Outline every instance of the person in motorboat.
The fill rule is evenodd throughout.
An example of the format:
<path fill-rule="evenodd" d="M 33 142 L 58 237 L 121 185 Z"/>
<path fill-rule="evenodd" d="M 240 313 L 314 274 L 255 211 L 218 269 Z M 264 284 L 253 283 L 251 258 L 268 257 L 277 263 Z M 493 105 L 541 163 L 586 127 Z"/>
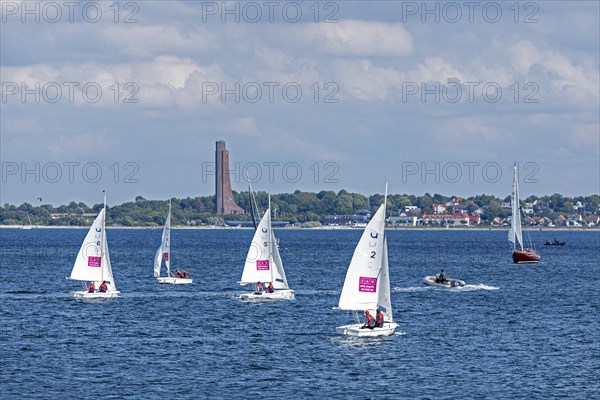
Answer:
<path fill-rule="evenodd" d="M 444 269 L 441 269 L 439 274 L 436 275 L 436 279 L 435 282 L 438 283 L 445 283 L 447 280 L 445 274 Z"/>
<path fill-rule="evenodd" d="M 91 282 L 88 287 L 88 293 L 94 293 L 95 291 L 95 286 L 93 282 Z"/>
<path fill-rule="evenodd" d="M 376 311 L 375 327 L 383 327 L 384 321 L 384 315 L 379 308 Z"/>
<path fill-rule="evenodd" d="M 272 282 L 269 282 L 268 286 L 267 287 L 267 293 L 272 293 L 274 292 L 274 288 Z"/>
<path fill-rule="evenodd" d="M 261 281 L 257 282 L 256 290 L 255 294 L 262 294 L 262 290 L 263 288 L 261 282 L 259 282 Z"/>
<path fill-rule="evenodd" d="M 107 285 L 105 281 L 103 281 L 101 285 L 99 287 L 99 292 L 104 293 L 106 293 L 108 288 L 107 289 Z"/>
<path fill-rule="evenodd" d="M 370 329 L 374 329 L 375 327 L 375 321 L 371 314 L 370 314 L 369 310 L 365 310 L 365 324 L 360 328 L 363 329 L 367 328 Z"/>

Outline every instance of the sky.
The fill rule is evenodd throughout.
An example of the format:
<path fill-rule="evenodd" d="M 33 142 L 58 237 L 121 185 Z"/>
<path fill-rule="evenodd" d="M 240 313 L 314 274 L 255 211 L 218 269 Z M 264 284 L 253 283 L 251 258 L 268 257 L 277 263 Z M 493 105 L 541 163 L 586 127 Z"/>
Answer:
<path fill-rule="evenodd" d="M 518 163 L 521 196 L 550 194 L 587 195 L 600 193 L 600 2 L 594 1 L 474 2 L 350 1 L 297 2 L 103 1 L 0 1 L 0 71 L 2 84 L 0 110 L 1 204 L 48 203 L 56 205 L 70 202 L 101 203 L 104 188 L 111 204 L 133 200 L 138 194 L 149 199 L 214 195 L 214 141 L 226 140 L 230 155 L 233 190 L 246 190 L 245 175 L 252 179 L 254 189 L 274 193 L 344 189 L 365 194 L 383 193 L 385 179 L 392 193 L 461 195 L 492 194 L 502 197 L 510 195 L 513 163 Z"/>

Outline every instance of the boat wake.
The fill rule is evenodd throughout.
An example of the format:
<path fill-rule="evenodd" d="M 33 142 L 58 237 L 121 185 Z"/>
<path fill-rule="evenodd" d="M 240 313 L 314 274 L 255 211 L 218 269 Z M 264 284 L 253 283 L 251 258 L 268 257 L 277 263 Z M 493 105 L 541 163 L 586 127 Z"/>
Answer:
<path fill-rule="evenodd" d="M 50 299 L 67 298 L 72 296 L 72 293 L 50 292 L 45 293 L 25 291 L 11 291 L 4 293 L 0 294 L 0 299 L 37 299 L 35 298 L 43 299 L 41 298 Z"/>
<path fill-rule="evenodd" d="M 208 292 L 176 290 L 169 291 L 165 290 L 160 290 L 153 292 L 130 292 L 122 293 L 120 297 L 123 297 L 133 299 L 148 299 L 181 298 L 209 299 L 219 299 L 231 297 L 233 291 Z"/>
<path fill-rule="evenodd" d="M 487 290 L 491 291 L 492 290 L 497 290 L 501 288 L 497 287 L 496 287 L 483 284 L 467 284 L 466 286 L 460 287 L 452 288 L 453 290 L 462 291 L 470 291 L 483 290 Z"/>
<path fill-rule="evenodd" d="M 392 292 L 418 292 L 428 290 L 430 289 L 430 287 L 424 286 L 419 286 L 417 287 L 394 287 L 392 290 Z"/>
<path fill-rule="evenodd" d="M 500 289 L 501 288 L 482 284 L 467 284 L 461 287 L 459 286 L 448 288 L 441 288 L 444 290 L 455 291 L 459 292 L 468 291 L 487 290 L 491 291 Z M 434 290 L 441 289 L 436 287 L 430 286 L 419 286 L 415 287 L 395 287 L 391 290 L 394 292 L 400 292 L 405 293 L 418 292 L 430 290 Z"/>
<path fill-rule="evenodd" d="M 340 290 L 324 290 L 326 289 L 321 290 L 315 289 L 317 290 L 312 290 L 308 289 L 310 290 L 296 290 L 296 293 L 303 295 L 308 295 L 312 296 L 319 295 L 323 295 L 336 296 L 340 294 Z"/>

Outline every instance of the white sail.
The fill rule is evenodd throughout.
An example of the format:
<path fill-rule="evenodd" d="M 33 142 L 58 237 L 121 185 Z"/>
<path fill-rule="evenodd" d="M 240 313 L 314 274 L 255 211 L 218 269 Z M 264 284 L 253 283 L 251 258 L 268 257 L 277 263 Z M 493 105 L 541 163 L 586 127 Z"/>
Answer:
<path fill-rule="evenodd" d="M 368 309 L 373 310 L 377 308 L 379 297 L 378 293 L 381 288 L 382 282 L 381 269 L 384 257 L 384 235 L 386 206 L 384 202 L 380 207 L 366 227 L 356 248 L 349 266 L 340 298 L 339 303 L 339 308 L 346 310 L 364 310 Z"/>
<path fill-rule="evenodd" d="M 391 296 L 389 272 L 389 268 L 387 246 L 387 238 L 384 237 L 383 252 L 383 257 L 381 270 L 380 275 L 378 293 L 378 306 L 381 310 L 385 317 L 385 321 L 392 322 L 393 320 L 393 314 L 391 302 Z"/>
<path fill-rule="evenodd" d="M 103 232 L 104 228 L 105 208 L 103 208 L 95 219 L 84 240 L 78 254 L 71 273 L 70 278 L 76 280 L 102 282 L 104 275 L 104 269 L 105 260 L 103 260 L 104 246 Z"/>
<path fill-rule="evenodd" d="M 276 247 L 271 230 L 270 208 L 266 210 L 257 228 L 247 255 L 245 264 L 240 284 L 243 285 L 260 282 L 264 283 L 273 281 L 273 271 L 275 267 L 273 260 L 273 247 Z"/>
<path fill-rule="evenodd" d="M 154 270 L 154 277 L 160 277 L 160 273 L 163 259 L 165 260 L 166 270 L 166 276 L 169 277 L 170 275 L 170 231 L 171 209 L 171 203 L 169 200 L 169 209 L 168 214 L 163 231 L 161 245 L 158 249 L 155 255 Z"/>
<path fill-rule="evenodd" d="M 274 289 L 289 289 L 287 281 L 283 267 L 283 264 L 276 241 L 273 230 L 271 228 L 271 243 L 273 243 L 272 250 L 272 258 L 274 266 L 273 271 L 273 276 L 272 280 Z"/>
<path fill-rule="evenodd" d="M 522 231 L 521 224 L 521 220 L 519 200 L 518 179 L 518 165 L 516 162 L 514 166 L 513 189 L 511 199 L 512 212 L 511 223 L 511 227 L 508 234 L 508 238 L 511 243 L 513 243 L 513 248 L 519 246 L 522 251 L 523 249 Z"/>
<path fill-rule="evenodd" d="M 102 260 L 102 264 L 103 274 L 102 281 L 106 281 L 107 285 L 107 289 L 110 291 L 116 291 L 116 287 L 113 276 L 112 272 L 112 268 L 110 258 L 108 247 L 107 238 L 106 232 L 103 225 L 104 236 L 103 234 L 103 240 L 104 256 Z M 96 283 L 96 287 L 99 287 L 99 284 L 103 282 L 99 281 Z"/>

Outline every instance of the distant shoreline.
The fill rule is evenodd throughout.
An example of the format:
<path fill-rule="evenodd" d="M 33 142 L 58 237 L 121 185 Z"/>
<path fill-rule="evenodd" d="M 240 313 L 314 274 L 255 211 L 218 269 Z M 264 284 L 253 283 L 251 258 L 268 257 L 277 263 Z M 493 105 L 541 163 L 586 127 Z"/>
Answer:
<path fill-rule="evenodd" d="M 448 228 L 438 227 L 425 227 L 421 226 L 417 227 L 410 226 L 406 227 L 389 227 L 388 225 L 387 230 L 425 230 L 448 231 L 502 231 L 506 232 L 510 228 L 468 227 L 452 227 Z M 32 227 L 20 225 L 0 225 L 0 229 L 16 229 L 23 230 L 46 229 L 89 229 L 91 226 L 32 226 Z M 545 227 L 543 228 L 523 228 L 524 231 L 572 231 L 576 232 L 587 231 L 597 232 L 600 231 L 600 227 Z M 301 230 L 305 231 L 312 230 L 354 230 L 359 231 L 364 230 L 364 227 L 326 226 L 306 228 L 289 226 L 284 228 L 274 228 L 277 230 Z M 172 226 L 171 229 L 180 230 L 252 230 L 255 228 L 249 227 L 235 227 L 227 226 L 223 227 L 213 226 L 200 226 L 196 227 L 180 226 Z M 114 226 L 108 226 L 107 229 L 139 230 L 162 230 L 163 226 L 151 227 L 136 227 Z"/>

